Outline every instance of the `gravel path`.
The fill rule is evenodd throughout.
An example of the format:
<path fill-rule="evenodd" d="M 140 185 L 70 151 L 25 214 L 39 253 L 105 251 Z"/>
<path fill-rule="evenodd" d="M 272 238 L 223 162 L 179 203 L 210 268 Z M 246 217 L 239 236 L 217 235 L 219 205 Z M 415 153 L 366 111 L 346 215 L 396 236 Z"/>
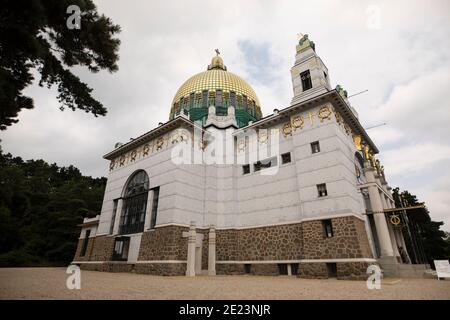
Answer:
<path fill-rule="evenodd" d="M 66 288 L 66 280 L 69 275 L 65 273 L 65 268 L 5 268 L 0 270 L 0 299 L 238 299 L 390 299 L 445 299 L 450 300 L 450 281 L 446 280 L 422 279 L 402 279 L 398 281 L 386 281 L 379 290 L 368 290 L 365 281 L 325 280 L 313 280 L 284 276 L 219 276 L 213 277 L 201 276 L 193 278 L 181 277 L 167 277 L 125 273 L 110 273 L 87 271 L 81 271 L 81 290 L 70 290 Z"/>

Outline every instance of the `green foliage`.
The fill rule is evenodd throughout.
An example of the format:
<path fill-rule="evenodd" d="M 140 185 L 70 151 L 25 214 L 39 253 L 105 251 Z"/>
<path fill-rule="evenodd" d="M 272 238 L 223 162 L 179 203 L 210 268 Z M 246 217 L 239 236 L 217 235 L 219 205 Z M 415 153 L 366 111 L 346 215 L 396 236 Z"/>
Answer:
<path fill-rule="evenodd" d="M 102 104 L 91 96 L 92 90 L 68 69 L 74 66 L 85 66 L 92 72 L 97 72 L 102 68 L 114 73 L 117 69 L 118 52 L 120 41 L 113 37 L 121 31 L 119 25 L 114 25 L 110 19 L 97 13 L 96 8 L 91 0 L 3 0 L 0 15 L 0 103 L 1 107 L 0 116 L 0 129 L 4 130 L 17 121 L 17 115 L 22 108 L 30 109 L 34 107 L 33 100 L 22 94 L 23 90 L 34 81 L 33 71 L 41 75 L 39 85 L 50 87 L 54 85 L 58 86 L 58 99 L 60 103 L 60 109 L 68 108 L 73 110 L 80 109 L 97 116 L 106 114 L 107 110 Z M 70 5 L 77 5 L 81 12 L 81 18 L 80 29 L 68 29 L 66 22 L 70 15 L 66 11 Z"/>
<path fill-rule="evenodd" d="M 92 217 L 100 212 L 103 195 L 106 182 L 106 178 L 95 178 L 83 176 L 79 170 L 73 166 L 65 167 L 59 167 L 55 164 L 49 164 L 42 160 L 31 160 L 25 161 L 18 157 L 14 157 L 10 154 L 3 154 L 0 148 L 0 266 L 64 265 L 70 262 L 75 252 L 79 234 L 78 224 L 86 217 Z"/>
<path fill-rule="evenodd" d="M 450 259 L 450 240 L 447 233 L 439 228 L 445 223 L 441 221 L 440 222 L 432 221 L 427 208 L 409 210 L 408 215 L 413 222 L 417 224 L 419 235 L 421 239 L 426 258 L 431 265 L 433 265 L 433 260 Z M 393 191 L 393 197 L 397 207 L 401 207 L 401 196 L 403 199 L 403 206 L 416 206 L 424 203 L 419 202 L 416 196 L 406 191 L 400 192 L 399 188 L 395 188 Z"/>

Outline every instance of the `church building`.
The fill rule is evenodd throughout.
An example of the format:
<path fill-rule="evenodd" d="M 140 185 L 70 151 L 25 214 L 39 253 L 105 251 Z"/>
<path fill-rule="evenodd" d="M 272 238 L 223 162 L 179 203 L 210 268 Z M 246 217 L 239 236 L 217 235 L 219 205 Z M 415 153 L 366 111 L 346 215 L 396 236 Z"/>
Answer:
<path fill-rule="evenodd" d="M 293 97 L 289 106 L 275 110 L 269 115 L 262 115 L 259 99 L 250 85 L 240 77 L 228 71 L 218 51 L 205 71 L 192 76 L 176 92 L 170 108 L 168 121 L 124 144 L 119 143 L 103 157 L 109 161 L 109 172 L 101 213 L 94 218 L 86 218 L 81 225 L 81 232 L 73 263 L 86 270 L 134 272 L 161 275 L 224 275 L 237 274 L 272 275 L 285 274 L 311 278 L 366 279 L 368 265 L 378 264 L 385 274 L 395 274 L 401 265 L 410 263 L 404 239 L 395 219 L 390 219 L 389 212 L 395 205 L 383 168 L 375 156 L 379 151 L 359 121 L 358 114 L 349 102 L 346 91 L 340 86 L 332 88 L 328 69 L 317 54 L 314 43 L 305 34 L 297 44 L 294 64 L 291 70 Z"/>

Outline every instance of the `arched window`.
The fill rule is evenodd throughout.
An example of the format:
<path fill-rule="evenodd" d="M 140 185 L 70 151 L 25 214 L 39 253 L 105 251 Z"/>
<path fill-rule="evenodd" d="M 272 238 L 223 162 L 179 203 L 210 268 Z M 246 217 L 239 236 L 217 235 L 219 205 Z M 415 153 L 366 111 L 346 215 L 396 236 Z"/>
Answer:
<path fill-rule="evenodd" d="M 123 199 L 123 204 L 120 222 L 119 233 L 122 234 L 126 234 L 142 232 L 144 228 L 146 210 L 149 187 L 149 178 L 145 171 L 141 170 L 134 173 L 130 178 L 124 190 Z"/>

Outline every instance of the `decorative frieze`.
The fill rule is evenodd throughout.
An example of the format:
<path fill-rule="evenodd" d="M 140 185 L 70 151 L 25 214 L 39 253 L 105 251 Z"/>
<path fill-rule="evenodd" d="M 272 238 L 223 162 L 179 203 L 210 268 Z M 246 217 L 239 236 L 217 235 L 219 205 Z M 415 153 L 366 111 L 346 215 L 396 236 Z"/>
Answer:
<path fill-rule="evenodd" d="M 109 170 L 112 171 L 124 167 L 137 161 L 141 159 L 149 156 L 154 153 L 164 150 L 169 147 L 177 143 L 183 142 L 187 143 L 192 136 L 190 132 L 186 129 L 180 128 L 170 133 L 163 135 L 152 140 L 142 145 L 141 145 L 130 151 L 117 157 L 110 162 Z"/>

